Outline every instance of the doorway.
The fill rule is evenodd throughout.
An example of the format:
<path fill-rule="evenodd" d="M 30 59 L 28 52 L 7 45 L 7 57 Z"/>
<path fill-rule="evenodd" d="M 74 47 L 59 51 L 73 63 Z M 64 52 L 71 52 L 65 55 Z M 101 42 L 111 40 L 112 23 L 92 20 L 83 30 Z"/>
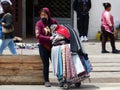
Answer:
<path fill-rule="evenodd" d="M 48 7 L 50 9 L 51 13 L 51 17 L 55 18 L 58 22 L 60 24 L 69 24 L 73 26 L 73 12 L 71 8 L 72 6 L 72 1 L 74 0 L 61 0 L 63 1 L 59 0 L 26 0 L 26 37 L 34 37 L 35 35 L 35 25 L 36 21 L 40 20 L 39 19 L 39 15 L 38 12 L 41 8 L 46 7 Z"/>
<path fill-rule="evenodd" d="M 32 37 L 36 36 L 34 34 L 33 21 L 33 1 L 35 0 L 26 0 L 26 36 L 27 38 Z"/>
<path fill-rule="evenodd" d="M 48 7 L 49 8 L 51 13 L 51 17 L 55 18 L 58 22 L 60 24 L 68 24 L 73 25 L 73 10 L 71 9 L 72 5 L 72 1 L 74 0 L 34 0 L 34 6 L 33 4 L 34 8 L 33 6 L 34 13 L 34 17 L 33 15 L 34 21 L 35 22 L 40 19 L 39 18 L 38 12 L 41 8 L 46 7 Z"/>

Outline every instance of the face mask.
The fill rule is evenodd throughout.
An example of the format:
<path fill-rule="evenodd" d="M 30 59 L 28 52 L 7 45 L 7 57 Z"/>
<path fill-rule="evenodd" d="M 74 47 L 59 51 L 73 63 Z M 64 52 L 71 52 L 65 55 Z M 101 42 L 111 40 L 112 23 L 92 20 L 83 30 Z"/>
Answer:
<path fill-rule="evenodd" d="M 48 18 L 41 18 L 42 22 L 46 24 L 48 20 L 46 19 Z"/>

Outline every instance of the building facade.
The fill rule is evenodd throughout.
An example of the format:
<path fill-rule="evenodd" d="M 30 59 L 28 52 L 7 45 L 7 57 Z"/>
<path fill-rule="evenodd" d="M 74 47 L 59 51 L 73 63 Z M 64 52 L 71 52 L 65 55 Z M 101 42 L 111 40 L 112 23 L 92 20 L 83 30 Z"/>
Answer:
<path fill-rule="evenodd" d="M 74 27 L 77 32 L 76 22 L 77 22 L 76 16 L 76 12 L 74 12 L 72 8 L 72 4 L 74 0 L 10 0 L 13 2 L 14 12 L 14 18 L 15 30 L 16 28 L 15 33 L 18 37 L 19 36 L 27 38 L 28 37 L 34 37 L 35 35 L 35 31 L 34 29 L 36 21 L 40 19 L 39 18 L 38 11 L 43 7 L 47 7 L 49 8 L 51 12 L 51 16 L 56 19 L 61 24 L 63 24 L 68 23 Z M 112 8 L 111 12 L 116 20 L 120 20 L 120 12 L 118 11 L 120 4 L 120 0 L 91 0 L 92 4 L 92 7 L 90 11 L 90 18 L 89 27 L 88 38 L 90 39 L 94 39 L 96 38 L 96 34 L 99 30 L 100 32 L 100 22 L 101 14 L 104 8 L 103 9 L 102 3 L 105 2 L 110 2 L 112 4 Z"/>
<path fill-rule="evenodd" d="M 57 19 L 58 23 L 62 24 L 69 23 L 71 25 L 73 25 L 73 12 L 71 8 L 72 6 L 72 0 L 10 0 L 13 2 L 14 12 L 14 21 L 15 27 L 16 31 L 15 29 L 15 33 L 17 36 L 26 37 L 24 38 L 29 37 L 34 37 L 35 35 L 35 31 L 34 29 L 36 21 L 39 20 L 39 16 L 38 12 L 41 8 L 46 7 L 48 7 L 49 8 L 51 12 L 51 16 L 56 19 Z"/>

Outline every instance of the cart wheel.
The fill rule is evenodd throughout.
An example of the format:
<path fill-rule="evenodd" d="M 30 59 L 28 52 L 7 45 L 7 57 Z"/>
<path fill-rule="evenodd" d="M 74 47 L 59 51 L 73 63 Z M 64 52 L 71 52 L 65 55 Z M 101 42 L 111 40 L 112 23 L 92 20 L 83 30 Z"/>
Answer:
<path fill-rule="evenodd" d="M 81 82 L 77 83 L 75 83 L 75 85 L 78 89 L 81 85 Z"/>
<path fill-rule="evenodd" d="M 68 90 L 68 89 L 70 85 L 68 83 L 64 83 L 63 86 L 64 89 L 67 90 Z"/>

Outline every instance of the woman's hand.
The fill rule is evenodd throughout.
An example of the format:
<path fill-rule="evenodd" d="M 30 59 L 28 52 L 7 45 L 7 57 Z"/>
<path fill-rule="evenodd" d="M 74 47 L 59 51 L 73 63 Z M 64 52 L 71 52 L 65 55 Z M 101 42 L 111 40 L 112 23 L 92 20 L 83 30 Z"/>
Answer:
<path fill-rule="evenodd" d="M 110 28 L 113 33 L 114 31 L 114 26 L 111 26 Z"/>
<path fill-rule="evenodd" d="M 50 34 L 50 28 L 48 26 L 44 28 L 45 32 L 45 36 L 46 35 Z"/>
<path fill-rule="evenodd" d="M 3 22 L 0 24 L 5 25 L 5 23 Z"/>
<path fill-rule="evenodd" d="M 52 36 L 51 35 L 50 40 L 53 40 L 54 37 Z"/>

